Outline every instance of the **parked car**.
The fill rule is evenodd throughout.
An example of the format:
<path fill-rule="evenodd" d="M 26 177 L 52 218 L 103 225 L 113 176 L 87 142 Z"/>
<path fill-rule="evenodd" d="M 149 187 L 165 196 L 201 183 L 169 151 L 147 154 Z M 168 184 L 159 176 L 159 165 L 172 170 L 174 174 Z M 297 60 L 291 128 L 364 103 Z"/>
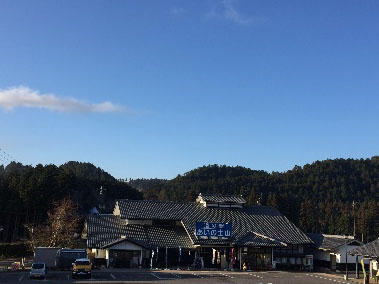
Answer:
<path fill-rule="evenodd" d="M 41 262 L 36 262 L 32 264 L 31 269 L 29 275 L 30 279 L 35 278 L 41 278 L 45 279 L 46 277 L 46 267 L 45 263 Z"/>
<path fill-rule="evenodd" d="M 72 278 L 74 279 L 78 277 L 79 276 L 86 276 L 87 278 L 91 278 L 91 264 L 89 259 L 85 258 L 79 258 L 81 259 L 76 259 L 74 263 L 72 263 Z"/>

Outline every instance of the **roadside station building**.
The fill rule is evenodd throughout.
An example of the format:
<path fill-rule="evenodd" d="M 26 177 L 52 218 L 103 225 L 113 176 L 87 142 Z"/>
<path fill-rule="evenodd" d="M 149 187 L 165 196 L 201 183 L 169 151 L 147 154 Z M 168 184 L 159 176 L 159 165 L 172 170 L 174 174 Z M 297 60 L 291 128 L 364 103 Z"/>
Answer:
<path fill-rule="evenodd" d="M 200 195 L 195 202 L 168 202 L 141 200 L 117 200 L 112 214 L 96 214 L 87 216 L 83 237 L 87 239 L 87 247 L 93 251 L 97 263 L 104 262 L 107 266 L 120 267 L 187 267 L 196 263 L 199 268 L 216 268 L 265 270 L 274 267 L 278 268 L 301 269 L 307 264 L 307 248 L 313 244 L 312 240 L 284 216 L 275 208 L 263 206 L 247 206 L 245 200 L 240 196 Z"/>

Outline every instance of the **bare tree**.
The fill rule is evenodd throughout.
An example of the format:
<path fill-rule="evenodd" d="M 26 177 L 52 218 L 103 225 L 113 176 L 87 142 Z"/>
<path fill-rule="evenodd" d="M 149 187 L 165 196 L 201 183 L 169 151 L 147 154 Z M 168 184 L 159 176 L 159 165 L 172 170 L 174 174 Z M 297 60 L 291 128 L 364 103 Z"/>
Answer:
<path fill-rule="evenodd" d="M 47 223 L 42 225 L 29 225 L 28 227 L 31 238 L 30 243 L 33 249 L 38 246 L 57 247 L 55 246 L 66 247 L 70 247 L 79 236 L 78 231 L 81 221 L 81 219 L 78 214 L 78 206 L 70 199 L 64 199 L 54 203 L 54 209 L 48 212 L 48 216 Z"/>

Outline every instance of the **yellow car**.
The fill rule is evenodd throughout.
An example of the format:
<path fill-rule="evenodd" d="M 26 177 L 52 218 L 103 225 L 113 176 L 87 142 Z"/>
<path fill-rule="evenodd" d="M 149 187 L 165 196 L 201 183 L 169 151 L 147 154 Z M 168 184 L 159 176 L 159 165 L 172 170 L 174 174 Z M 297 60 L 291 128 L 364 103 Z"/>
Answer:
<path fill-rule="evenodd" d="M 72 277 L 73 279 L 78 277 L 79 276 L 86 276 L 87 278 L 91 278 L 91 269 L 92 267 L 89 259 L 85 258 L 79 258 L 81 259 L 76 259 L 74 263 L 72 265 Z"/>

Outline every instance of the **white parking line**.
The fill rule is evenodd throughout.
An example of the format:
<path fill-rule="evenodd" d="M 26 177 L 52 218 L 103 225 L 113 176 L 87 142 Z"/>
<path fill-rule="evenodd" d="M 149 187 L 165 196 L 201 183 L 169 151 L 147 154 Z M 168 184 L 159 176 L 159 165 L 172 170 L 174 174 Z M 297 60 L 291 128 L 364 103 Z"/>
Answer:
<path fill-rule="evenodd" d="M 221 273 L 219 273 L 220 275 L 231 278 L 232 280 L 234 277 L 227 274 Z"/>
<path fill-rule="evenodd" d="M 24 276 L 22 275 L 19 279 L 18 281 L 21 282 Z"/>
<path fill-rule="evenodd" d="M 338 280 L 339 279 L 334 279 L 325 277 L 312 274 L 305 273 L 307 274 L 304 275 L 309 276 L 321 279 L 327 280 L 338 283 L 347 284 L 351 284 L 350 282 L 346 282 Z"/>
<path fill-rule="evenodd" d="M 248 275 L 253 276 L 258 278 L 263 279 L 263 277 L 255 274 L 249 273 L 248 274 Z"/>
<path fill-rule="evenodd" d="M 109 275 L 114 279 L 112 280 L 116 280 L 116 277 L 112 274 Z"/>
<path fill-rule="evenodd" d="M 200 275 L 193 273 L 191 274 L 199 278 L 203 279 L 204 277 Z"/>
<path fill-rule="evenodd" d="M 181 276 L 177 274 L 173 273 L 172 274 L 180 279 L 181 279 Z"/>
<path fill-rule="evenodd" d="M 153 273 L 151 273 L 153 276 L 160 280 L 167 280 L 178 279 L 176 278 L 172 278 L 160 277 L 157 275 Z"/>

